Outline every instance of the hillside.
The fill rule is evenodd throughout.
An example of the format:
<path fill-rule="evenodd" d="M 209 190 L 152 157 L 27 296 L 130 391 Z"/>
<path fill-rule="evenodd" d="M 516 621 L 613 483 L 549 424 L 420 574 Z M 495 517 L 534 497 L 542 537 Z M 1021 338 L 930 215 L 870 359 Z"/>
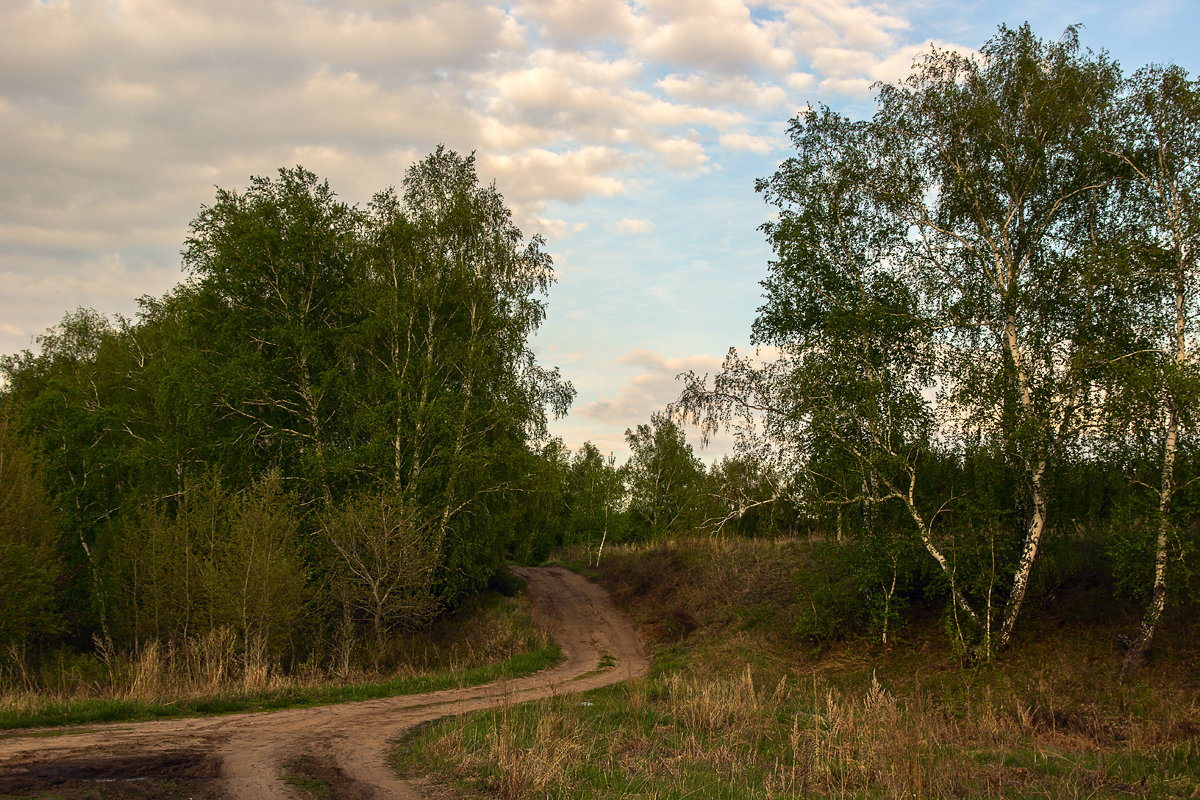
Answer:
<path fill-rule="evenodd" d="M 412 773 L 436 765 L 438 781 L 467 796 L 508 798 L 685 797 L 771 798 L 823 796 L 1193 797 L 1200 791 L 1200 676 L 1196 630 L 1183 614 L 1167 619 L 1149 664 L 1131 682 L 1120 683 L 1120 635 L 1136 630 L 1139 609 L 1103 603 L 1087 569 L 1066 570 L 1040 588 L 1055 601 L 1034 607 L 1014 645 L 988 667 L 973 666 L 949 647 L 939 610 L 912 598 L 906 623 L 886 646 L 874 641 L 868 626 L 840 625 L 824 604 L 836 599 L 837 563 L 808 542 L 702 541 L 613 550 L 599 570 L 582 569 L 612 592 L 653 645 L 656 661 L 649 677 L 578 698 L 559 698 L 432 725 L 405 743 L 397 758 Z"/>

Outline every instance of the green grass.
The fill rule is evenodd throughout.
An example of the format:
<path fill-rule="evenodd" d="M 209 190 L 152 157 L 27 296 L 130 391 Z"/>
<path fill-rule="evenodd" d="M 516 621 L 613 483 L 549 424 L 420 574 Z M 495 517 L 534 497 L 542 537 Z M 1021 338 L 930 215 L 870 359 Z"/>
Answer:
<path fill-rule="evenodd" d="M 378 682 L 343 685 L 330 684 L 281 690 L 153 702 L 96 698 L 49 704 L 32 710 L 0 710 L 0 729 L 43 727 L 226 714 L 324 705 L 430 692 L 445 689 L 480 685 L 496 680 L 528 675 L 557 663 L 561 658 L 558 646 L 552 644 L 523 653 L 497 664 L 450 672 L 441 672 Z"/>
<path fill-rule="evenodd" d="M 310 759 L 302 758 L 284 764 L 280 778 L 286 783 L 297 791 L 302 797 L 314 800 L 332 800 L 335 795 L 332 784 L 326 779 L 316 774 L 315 766 Z"/>
<path fill-rule="evenodd" d="M 36 727 L 47 727 L 252 712 L 324 705 L 422 693 L 485 684 L 493 681 L 533 674 L 560 661 L 560 648 L 534 627 L 522 603 L 505 598 L 491 597 L 474 604 L 433 632 L 430 652 L 439 653 L 453 665 L 468 664 L 472 666 L 433 668 L 426 672 L 376 680 L 345 682 L 334 680 L 247 691 L 228 688 L 213 694 L 189 696 L 167 690 L 163 696 L 146 698 L 87 696 L 58 700 L 37 697 L 0 708 L 0 730 Z M 508 658 L 489 662 L 487 643 L 479 640 L 490 635 L 508 638 L 500 651 L 512 653 Z"/>
<path fill-rule="evenodd" d="M 1113 614 L 1100 626 L 1045 612 L 1031 613 L 1018 646 L 988 667 L 965 667 L 943 637 L 936 614 L 915 613 L 892 645 L 883 646 L 866 635 L 813 648 L 790 624 L 798 603 L 791 572 L 809 568 L 804 543 L 724 542 L 613 552 L 596 576 L 626 606 L 645 634 L 655 639 L 655 663 L 648 677 L 630 683 L 427 724 L 407 738 L 394 755 L 399 770 L 454 787 L 455 796 L 509 800 L 577 800 L 614 797 L 764 799 L 814 797 L 1200 797 L 1200 678 L 1186 626 L 1165 629 L 1163 652 L 1136 682 L 1122 684 L 1112 633 L 1138 621 Z M 684 615 L 699 623 L 690 633 L 670 623 Z"/>

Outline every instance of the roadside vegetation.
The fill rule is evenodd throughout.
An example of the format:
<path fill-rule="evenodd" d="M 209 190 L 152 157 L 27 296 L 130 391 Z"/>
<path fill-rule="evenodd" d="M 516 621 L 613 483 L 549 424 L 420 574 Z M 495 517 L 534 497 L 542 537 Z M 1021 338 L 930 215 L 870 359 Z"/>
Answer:
<path fill-rule="evenodd" d="M 940 603 L 913 597 L 913 612 L 886 646 L 870 633 L 870 623 L 845 596 L 853 584 L 846 560 L 821 542 L 699 538 L 651 545 L 614 547 L 598 570 L 586 570 L 577 554 L 563 554 L 614 592 L 655 647 L 655 664 L 650 677 L 578 696 L 565 696 L 428 724 L 406 740 L 394 759 L 403 772 L 434 776 L 456 796 L 516 800 L 528 798 L 1080 797 L 1193 797 L 1200 788 L 1200 636 L 1193 623 L 1195 609 L 1166 615 L 1162 623 L 1170 641 L 1132 681 L 1122 681 L 1119 637 L 1137 631 L 1140 614 L 1136 603 L 1106 604 L 1104 558 L 1079 561 L 1058 583 L 1035 585 L 1020 646 L 985 666 L 972 666 L 945 635 Z"/>
<path fill-rule="evenodd" d="M 639 794 L 646 796 L 1192 795 L 1197 755 L 1196 615 L 1200 592 L 1200 83 L 1176 66 L 1124 67 L 1081 44 L 1078 27 L 1045 41 L 1026 26 L 1000 29 L 973 55 L 930 49 L 901 81 L 878 86 L 874 116 L 859 121 L 813 103 L 788 124 L 793 153 L 756 186 L 771 210 L 762 229 L 773 249 L 749 350 L 732 348 L 716 375 L 683 374 L 680 399 L 624 433 L 631 455 L 624 465 L 589 442 L 573 451 L 547 433 L 547 415 L 565 413 L 575 391 L 532 353 L 553 273 L 543 240 L 518 231 L 497 189 L 479 185 L 473 160 L 439 148 L 363 208 L 349 206 L 302 166 L 218 194 L 194 219 L 182 253 L 189 280 L 127 321 L 77 309 L 27 351 L 0 360 L 0 678 L 13 705 L 105 695 L 143 702 L 172 685 L 182 695 L 390 677 L 419 659 L 401 644 L 503 577 L 505 559 L 537 564 L 556 552 L 605 581 L 658 642 L 658 667 L 649 679 L 578 701 L 562 699 L 431 726 L 411 747 L 432 757 L 444 776 L 504 797 Z M 705 467 L 684 435 L 687 423 L 734 440 L 731 455 Z"/>
<path fill-rule="evenodd" d="M 558 662 L 559 649 L 531 619 L 522 593 L 512 597 L 492 593 L 480 596 L 423 632 L 391 638 L 373 668 L 333 674 L 312 663 L 285 670 L 265 661 L 246 664 L 230 631 L 217 631 L 177 648 L 153 643 L 136 655 L 112 654 L 101 648 L 94 654 L 77 654 L 66 649 L 43 661 L 37 673 L 5 674 L 0 686 L 0 729 L 230 713 L 316 705 L 417 693 L 475 685 L 531 674 Z"/>

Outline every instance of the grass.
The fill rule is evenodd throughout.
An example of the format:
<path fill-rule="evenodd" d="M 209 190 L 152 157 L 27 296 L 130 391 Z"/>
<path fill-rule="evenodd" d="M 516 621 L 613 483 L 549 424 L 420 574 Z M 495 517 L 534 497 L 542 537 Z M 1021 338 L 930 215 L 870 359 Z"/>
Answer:
<path fill-rule="evenodd" d="M 664 798 L 943 797 L 1200 797 L 1200 681 L 1193 625 L 1181 618 L 1166 626 L 1155 659 L 1132 684 L 1119 682 L 1120 654 L 1114 651 L 1113 635 L 1136 623 L 1136 615 L 1110 614 L 1104 623 L 1077 624 L 1073 613 L 1059 614 L 1048 608 L 1030 614 L 1018 645 L 990 667 L 965 666 L 949 647 L 936 614 L 917 612 L 890 647 L 857 637 L 815 649 L 796 637 L 791 622 L 799 602 L 792 573 L 807 568 L 807 545 L 795 542 L 695 542 L 662 547 L 612 551 L 606 566 L 594 573 L 626 607 L 655 646 L 656 663 L 649 677 L 618 686 L 428 724 L 408 738 L 395 756 L 402 771 L 432 775 L 463 797 L 504 799 L 616 797 Z"/>
<path fill-rule="evenodd" d="M 303 757 L 284 764 L 280 778 L 295 790 L 296 794 L 306 799 L 319 800 L 332 800 L 335 796 L 334 790 L 330 781 L 321 775 L 321 767 L 310 758 Z"/>
<path fill-rule="evenodd" d="M 113 670 L 125 679 L 104 684 L 82 682 L 63 692 L 33 691 L 11 688 L 0 693 L 0 729 L 55 726 L 221 714 L 311 706 L 420 693 L 487 683 L 499 679 L 528 675 L 554 664 L 561 658 L 557 645 L 530 621 L 524 600 L 493 596 L 462 611 L 433 632 L 408 645 L 414 655 L 386 676 L 360 674 L 347 681 L 324 675 L 297 677 L 267 673 L 263 685 L 246 688 L 244 681 L 224 684 L 203 676 L 198 680 L 179 675 L 180 670 L 162 666 L 162 659 L 153 653 L 131 662 L 125 670 Z"/>

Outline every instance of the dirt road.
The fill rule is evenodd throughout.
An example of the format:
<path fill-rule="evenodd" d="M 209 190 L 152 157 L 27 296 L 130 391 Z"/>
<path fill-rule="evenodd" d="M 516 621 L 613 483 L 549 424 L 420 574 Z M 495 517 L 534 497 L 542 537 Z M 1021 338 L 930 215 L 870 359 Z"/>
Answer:
<path fill-rule="evenodd" d="M 414 725 L 434 718 L 607 685 L 646 673 L 649 657 L 631 625 L 602 589 L 563 568 L 513 569 L 527 580 L 534 618 L 546 626 L 561 645 L 564 659 L 558 666 L 529 677 L 469 688 L 330 706 L 260 713 L 55 730 L 66 735 L 45 736 L 25 731 L 0 735 L 0 798 L 41 796 L 125 798 L 160 796 L 165 785 L 191 798 L 287 798 L 295 795 L 280 777 L 287 763 L 315 765 L 329 779 L 337 798 L 421 798 L 416 788 L 398 779 L 385 762 L 391 740 Z M 615 666 L 599 668 L 603 655 L 615 660 Z"/>

